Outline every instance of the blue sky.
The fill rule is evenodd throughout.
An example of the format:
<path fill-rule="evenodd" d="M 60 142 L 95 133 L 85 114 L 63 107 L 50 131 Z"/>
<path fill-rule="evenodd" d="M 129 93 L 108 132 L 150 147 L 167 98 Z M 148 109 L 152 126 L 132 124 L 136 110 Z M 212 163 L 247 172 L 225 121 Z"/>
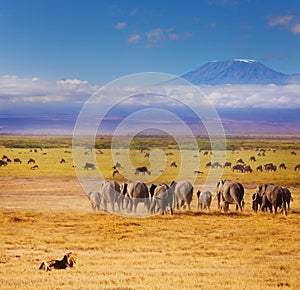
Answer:
<path fill-rule="evenodd" d="M 0 131 L 6 128 L 13 118 L 27 118 L 33 114 L 56 121 L 59 115 L 62 121 L 75 119 L 81 107 L 91 95 L 104 85 L 126 75 L 145 72 L 155 72 L 181 75 L 213 60 L 244 59 L 254 59 L 262 62 L 271 68 L 289 74 L 300 73 L 300 4 L 298 0 L 275 1 L 241 0 L 178 0 L 148 1 L 36 0 L 0 0 Z M 300 109 L 300 83 L 286 86 L 226 86 L 205 88 L 204 91 L 214 106 L 225 108 L 247 108 Z M 187 98 L 191 105 L 197 104 L 198 100 Z"/>
<path fill-rule="evenodd" d="M 211 60 L 220 60 L 238 58 L 256 59 L 277 70 L 287 73 L 300 73 L 300 6 L 299 1 L 238 1 L 234 0 L 172 1 L 85 1 L 29 0 L 25 1 L 3 0 L 0 3 L 0 75 L 13 75 L 25 78 L 37 77 L 45 80 L 76 79 L 85 80 L 92 84 L 101 85 L 121 76 L 137 72 L 154 71 L 181 75 Z"/>

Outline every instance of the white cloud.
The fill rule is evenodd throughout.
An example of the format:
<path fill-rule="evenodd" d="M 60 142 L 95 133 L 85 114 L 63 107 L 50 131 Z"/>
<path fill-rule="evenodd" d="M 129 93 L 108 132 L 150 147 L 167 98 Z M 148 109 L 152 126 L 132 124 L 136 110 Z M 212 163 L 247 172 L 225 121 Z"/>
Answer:
<path fill-rule="evenodd" d="M 300 85 L 293 84 L 283 86 L 271 85 L 237 85 L 211 86 L 201 87 L 206 94 L 208 98 L 216 107 L 225 108 L 300 108 Z"/>
<path fill-rule="evenodd" d="M 280 86 L 274 85 L 236 85 L 202 86 L 198 88 L 207 96 L 205 99 L 201 93 L 196 92 L 183 85 L 178 87 L 167 85 L 162 87 L 162 94 L 168 96 L 175 96 L 184 103 L 192 106 L 203 105 L 210 103 L 216 107 L 223 108 L 300 108 L 300 84 L 291 84 Z M 25 102 L 45 103 L 58 102 L 74 102 L 83 103 L 92 95 L 101 87 L 91 85 L 86 81 L 75 79 L 60 80 L 55 82 L 42 80 L 38 78 L 20 78 L 16 76 L 0 76 L 0 104 L 21 104 Z M 128 96 L 143 92 L 143 87 L 135 88 L 128 84 L 124 84 L 124 87 L 112 88 L 105 90 L 106 93 L 105 98 L 99 98 L 98 102 L 104 102 L 108 97 L 116 101 L 120 100 L 120 96 Z M 150 99 L 144 98 L 140 99 L 143 104 L 149 104 L 153 103 L 160 104 L 165 104 L 167 100 L 162 97 L 157 96 Z M 130 104 L 131 98 L 126 101 Z M 168 98 L 167 102 L 169 105 L 170 101 Z"/>
<path fill-rule="evenodd" d="M 141 36 L 138 34 L 132 34 L 134 35 L 130 35 L 128 39 L 128 43 L 138 43 L 140 40 Z"/>
<path fill-rule="evenodd" d="M 269 16 L 268 18 L 268 22 L 269 26 L 288 26 L 295 17 L 296 16 L 291 15 L 287 15 L 285 16 Z"/>
<path fill-rule="evenodd" d="M 116 24 L 115 27 L 116 30 L 120 30 L 124 29 L 127 25 L 127 23 L 125 22 L 120 22 Z"/>
<path fill-rule="evenodd" d="M 171 28 L 164 29 L 160 28 L 157 28 L 145 33 L 146 38 L 149 43 L 157 43 L 162 41 L 168 39 L 170 34 L 170 33 L 175 29 L 171 27 Z"/>
<path fill-rule="evenodd" d="M 175 40 L 184 39 L 188 38 L 192 36 L 192 34 L 188 32 L 184 32 L 186 33 L 170 33 L 168 37 L 169 37 L 170 40 Z"/>
<path fill-rule="evenodd" d="M 295 34 L 299 34 L 300 32 L 300 22 L 296 23 L 295 25 L 291 26 L 291 31 Z"/>
<path fill-rule="evenodd" d="M 82 81 L 77 79 L 69 80 L 61 80 L 54 82 L 42 80 L 36 77 L 32 78 L 20 78 L 16 76 L 4 75 L 6 76 L 0 76 L 0 103 L 10 103 L 33 102 L 39 102 L 43 103 L 48 102 L 67 102 L 71 101 L 78 102 L 83 102 L 99 88 L 91 85 L 86 81 Z"/>
<path fill-rule="evenodd" d="M 286 15 L 284 16 L 271 16 L 267 17 L 268 21 L 268 25 L 271 27 L 277 27 L 284 28 L 289 30 L 294 34 L 300 34 L 300 22 L 295 15 Z"/>

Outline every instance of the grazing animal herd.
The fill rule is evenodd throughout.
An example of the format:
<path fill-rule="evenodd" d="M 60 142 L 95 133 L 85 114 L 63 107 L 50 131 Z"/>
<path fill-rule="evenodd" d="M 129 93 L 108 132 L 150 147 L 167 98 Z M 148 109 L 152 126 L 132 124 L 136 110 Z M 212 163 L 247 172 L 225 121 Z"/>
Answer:
<path fill-rule="evenodd" d="M 88 195 L 93 210 L 101 210 L 108 211 L 108 203 L 110 206 L 111 212 L 115 212 L 116 204 L 119 212 L 124 210 L 130 213 L 136 213 L 138 204 L 142 203 L 144 207 L 144 212 L 151 214 L 164 214 L 168 209 L 172 215 L 174 209 L 183 209 L 187 207 L 191 211 L 191 204 L 193 197 L 194 186 L 188 181 L 172 181 L 170 185 L 162 183 L 156 185 L 152 183 L 149 187 L 142 181 L 119 184 L 118 182 L 110 180 L 105 180 L 102 183 L 98 192 L 90 192 Z M 275 215 L 279 208 L 285 216 L 290 209 L 291 193 L 289 189 L 278 185 L 268 184 L 259 184 L 255 192 L 252 197 L 252 208 L 256 213 L 260 207 L 260 211 L 269 211 Z M 219 210 L 228 213 L 230 204 L 235 205 L 236 210 L 243 211 L 245 203 L 244 198 L 245 191 L 244 186 L 240 183 L 229 180 L 221 180 L 216 184 L 215 197 L 217 201 Z M 209 212 L 213 199 L 213 194 L 209 191 L 200 192 L 198 189 L 197 194 L 197 209 L 207 209 Z"/>
<path fill-rule="evenodd" d="M 92 192 L 88 195 L 93 209 L 98 210 L 102 209 L 106 211 L 110 208 L 112 212 L 116 212 L 116 205 L 118 211 L 137 212 L 138 205 L 142 203 L 147 212 L 153 214 L 159 213 L 164 214 L 168 209 L 172 215 L 174 209 L 185 208 L 191 209 L 194 187 L 189 181 L 174 181 L 170 184 L 163 183 L 149 186 L 140 181 L 120 184 L 116 181 L 103 181 L 103 182 L 98 192 Z M 236 210 L 243 211 L 244 205 L 244 186 L 240 183 L 228 180 L 221 180 L 217 183 L 214 195 L 209 191 L 197 192 L 197 209 L 205 209 L 210 210 L 213 200 L 217 200 L 219 211 L 228 212 L 230 204 L 235 205 Z M 259 209 L 262 211 L 269 211 L 275 214 L 280 209 L 285 215 L 290 208 L 291 194 L 288 188 L 272 184 L 263 184 L 257 186 L 256 190 L 252 197 L 252 208 L 256 213 Z M 253 173 L 252 167 L 246 164 L 242 158 L 238 158 L 233 166 L 231 162 L 226 161 L 224 165 L 217 162 L 210 162 L 206 163 L 205 167 L 218 168 L 231 168 L 232 172 Z M 268 163 L 256 166 L 256 171 L 260 172 L 265 171 L 267 172 L 281 170 L 286 170 L 287 166 L 282 162 L 278 166 L 272 163 Z M 145 166 L 140 166 L 135 169 L 135 175 L 151 175 L 151 171 Z M 26 162 L 31 170 L 36 170 L 40 168 L 35 159 L 31 157 Z M 5 167 L 12 163 L 12 159 L 4 155 L 0 161 L 0 167 Z M 120 174 L 119 170 L 124 167 L 117 161 L 113 168 L 113 177 Z M 86 162 L 83 167 L 87 171 L 97 169 L 96 165 L 90 162 Z M 13 164 L 22 164 L 21 158 L 13 158 Z M 177 169 L 177 163 L 173 160 L 169 166 Z M 257 160 L 255 156 L 250 156 L 249 162 L 256 162 Z M 265 156 L 266 150 L 260 150 L 258 156 Z M 300 171 L 300 163 L 294 167 L 294 171 Z M 150 149 L 145 147 L 140 149 L 141 153 L 145 154 L 145 151 Z M 61 157 L 59 164 L 67 163 L 65 159 Z M 105 154 L 100 149 L 95 154 Z M 204 172 L 198 170 L 193 173 L 199 174 Z M 36 153 L 39 151 L 35 149 L 29 151 Z M 90 155 L 89 151 L 84 151 L 85 155 Z M 296 155 L 296 151 L 292 151 L 290 155 Z M 203 155 L 208 155 L 208 151 L 204 151 Z M 120 156 L 120 151 L 115 153 Z M 45 155 L 48 153 L 41 153 Z"/>

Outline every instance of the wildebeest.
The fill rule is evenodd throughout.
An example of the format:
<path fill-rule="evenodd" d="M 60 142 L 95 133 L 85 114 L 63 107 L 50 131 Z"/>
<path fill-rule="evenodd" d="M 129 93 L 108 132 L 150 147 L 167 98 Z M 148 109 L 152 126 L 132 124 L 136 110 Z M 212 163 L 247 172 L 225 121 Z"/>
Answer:
<path fill-rule="evenodd" d="M 225 163 L 223 167 L 223 168 L 230 167 L 231 167 L 232 163 L 230 162 L 225 162 Z"/>
<path fill-rule="evenodd" d="M 35 160 L 32 158 L 30 158 L 27 163 L 29 164 L 33 163 L 31 164 L 35 164 Z"/>
<path fill-rule="evenodd" d="M 0 167 L 5 166 L 9 165 L 8 164 L 7 161 L 3 160 L 0 160 Z"/>
<path fill-rule="evenodd" d="M 95 168 L 95 164 L 91 163 L 87 163 L 89 162 L 85 163 L 84 169 L 87 170 L 92 169 L 90 170 L 95 170 L 96 166 Z"/>
<path fill-rule="evenodd" d="M 63 157 L 62 159 L 61 157 L 60 164 L 65 163 L 66 163 L 66 161 Z"/>
<path fill-rule="evenodd" d="M 119 171 L 115 169 L 112 174 L 113 177 L 115 177 L 115 175 L 119 174 Z"/>
<path fill-rule="evenodd" d="M 32 170 L 40 169 L 38 168 L 40 167 L 36 164 L 31 167 L 29 168 Z"/>
<path fill-rule="evenodd" d="M 188 181 L 172 181 L 170 186 L 174 191 L 174 206 L 176 205 L 178 210 L 180 206 L 181 207 L 183 208 L 185 207 L 185 203 L 187 204 L 189 211 L 190 209 L 190 205 L 192 200 L 193 194 L 193 185 Z"/>
<path fill-rule="evenodd" d="M 297 155 L 295 151 L 291 151 L 291 155 Z"/>
<path fill-rule="evenodd" d="M 122 168 L 122 167 L 121 163 L 117 161 L 115 165 L 113 167 L 114 169 L 121 168 Z"/>
<path fill-rule="evenodd" d="M 215 162 L 212 164 L 212 168 L 222 168 L 222 166 L 219 162 Z"/>
<path fill-rule="evenodd" d="M 210 161 L 206 163 L 205 166 L 206 167 L 211 167 L 212 165 L 212 161 L 211 163 Z"/>
<path fill-rule="evenodd" d="M 299 164 L 295 166 L 294 170 L 296 171 L 300 171 L 300 164 Z"/>
<path fill-rule="evenodd" d="M 252 173 L 253 170 L 252 169 L 250 165 L 244 165 L 243 170 L 243 172 L 248 172 Z"/>
<path fill-rule="evenodd" d="M 262 165 L 260 165 L 256 167 L 256 170 L 262 172 L 263 170 L 263 169 Z"/>
<path fill-rule="evenodd" d="M 279 169 L 285 169 L 286 171 L 287 167 L 285 164 L 285 163 L 280 163 L 279 165 Z"/>
<path fill-rule="evenodd" d="M 142 153 L 146 150 L 150 150 L 150 148 L 146 147 L 141 147 L 140 150 L 141 154 Z"/>
<path fill-rule="evenodd" d="M 237 159 L 236 163 L 239 163 L 244 164 L 245 163 L 242 158 L 238 158 L 240 159 Z"/>
<path fill-rule="evenodd" d="M 248 159 L 251 161 L 256 162 L 256 160 L 255 156 L 252 156 Z"/>
<path fill-rule="evenodd" d="M 14 163 L 17 163 L 22 164 L 22 161 L 18 158 L 14 158 Z"/>
<path fill-rule="evenodd" d="M 143 173 L 145 175 L 146 172 L 148 175 L 151 175 L 151 173 L 147 168 L 146 166 L 140 166 L 142 167 L 137 167 L 135 170 L 135 175 L 139 175 L 139 173 Z"/>
<path fill-rule="evenodd" d="M 171 161 L 170 167 L 174 167 L 177 168 L 177 165 L 175 161 L 173 161 L 172 163 Z"/>
<path fill-rule="evenodd" d="M 277 166 L 271 163 L 267 164 L 264 165 L 266 171 L 272 171 L 276 172 L 277 168 Z"/>
<path fill-rule="evenodd" d="M 233 166 L 232 166 L 231 170 L 234 172 L 235 171 L 239 172 L 243 172 L 244 170 L 244 166 L 241 164 L 237 164 Z"/>
<path fill-rule="evenodd" d="M 197 208 L 199 209 L 199 206 L 201 210 L 203 209 L 207 209 L 209 212 L 212 199 L 212 195 L 210 191 L 205 191 L 201 192 L 198 190 L 197 192 L 198 204 Z"/>

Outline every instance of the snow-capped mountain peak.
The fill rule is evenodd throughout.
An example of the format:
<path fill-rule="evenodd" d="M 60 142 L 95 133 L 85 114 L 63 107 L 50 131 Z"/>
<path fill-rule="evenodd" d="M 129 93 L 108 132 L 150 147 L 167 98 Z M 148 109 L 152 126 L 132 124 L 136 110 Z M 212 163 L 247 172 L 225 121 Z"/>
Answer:
<path fill-rule="evenodd" d="M 234 59 L 234 61 L 236 61 L 248 63 L 253 63 L 258 62 L 256 60 L 244 59 Z"/>
<path fill-rule="evenodd" d="M 282 85 L 293 82 L 299 76 L 285 74 L 274 70 L 255 60 L 245 59 L 232 59 L 234 60 L 216 61 L 211 61 L 196 69 L 181 76 L 183 78 L 196 85 L 206 84 L 207 85 L 236 84 L 271 84 Z"/>

